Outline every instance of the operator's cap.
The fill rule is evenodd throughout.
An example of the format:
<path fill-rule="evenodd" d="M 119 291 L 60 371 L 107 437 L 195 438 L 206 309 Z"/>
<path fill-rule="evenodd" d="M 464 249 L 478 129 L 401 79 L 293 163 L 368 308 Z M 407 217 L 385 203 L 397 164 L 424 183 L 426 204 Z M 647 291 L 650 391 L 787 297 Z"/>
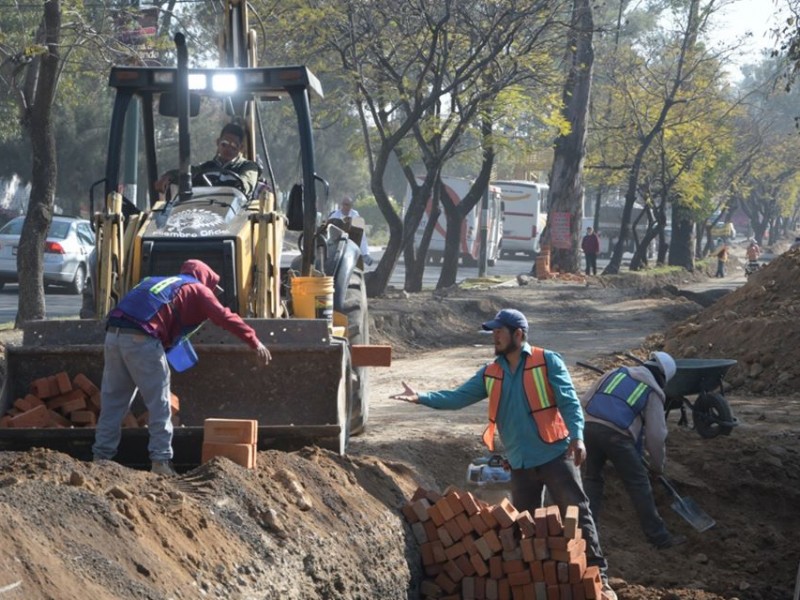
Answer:
<path fill-rule="evenodd" d="M 650 358 L 644 365 L 656 366 L 661 370 L 665 377 L 665 382 L 669 382 L 671 378 L 675 375 L 677 368 L 674 359 L 666 352 L 657 351 L 651 353 Z"/>
<path fill-rule="evenodd" d="M 494 319 L 483 323 L 481 329 L 489 331 L 503 327 L 507 327 L 513 331 L 515 329 L 522 329 L 527 335 L 528 329 L 528 322 L 526 318 L 520 311 L 513 309 L 503 309 L 497 313 Z"/>

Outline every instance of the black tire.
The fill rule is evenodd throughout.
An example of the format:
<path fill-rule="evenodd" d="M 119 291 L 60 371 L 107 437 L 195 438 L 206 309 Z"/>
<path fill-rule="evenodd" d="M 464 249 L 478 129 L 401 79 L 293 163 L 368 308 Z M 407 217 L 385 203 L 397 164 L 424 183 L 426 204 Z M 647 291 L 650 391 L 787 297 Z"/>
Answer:
<path fill-rule="evenodd" d="M 68 292 L 73 295 L 79 295 L 83 292 L 86 282 L 86 270 L 83 265 L 79 265 L 77 269 L 74 277 L 72 282 L 67 286 Z"/>
<path fill-rule="evenodd" d="M 734 422 L 733 414 L 728 403 L 722 395 L 714 392 L 704 392 L 699 395 L 692 409 L 692 416 L 695 428 L 700 436 L 706 439 L 710 439 L 722 435 L 730 435 L 733 426 L 721 424 Z"/>
<path fill-rule="evenodd" d="M 348 327 L 347 336 L 351 345 L 362 344 L 369 344 L 369 325 L 366 289 L 363 272 L 357 268 L 353 273 L 346 294 L 342 311 L 348 319 Z M 364 367 L 353 367 L 350 371 L 351 392 L 350 435 L 359 435 L 365 431 L 368 420 L 368 369 Z"/>

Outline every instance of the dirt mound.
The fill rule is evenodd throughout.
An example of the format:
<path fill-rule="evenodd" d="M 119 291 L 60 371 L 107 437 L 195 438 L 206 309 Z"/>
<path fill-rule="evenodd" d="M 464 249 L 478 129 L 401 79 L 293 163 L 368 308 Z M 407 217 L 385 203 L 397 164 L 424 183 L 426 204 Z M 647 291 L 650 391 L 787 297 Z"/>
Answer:
<path fill-rule="evenodd" d="M 800 338 L 800 250 L 794 250 L 779 256 L 749 278 L 746 284 L 696 315 L 668 329 L 664 336 L 664 350 L 677 357 L 690 358 L 730 358 L 738 361 L 725 378 L 731 389 L 743 389 L 753 393 L 778 394 L 794 393 L 800 386 L 800 351 L 794 341 Z"/>
<path fill-rule="evenodd" d="M 342 458 L 315 448 L 296 453 L 260 452 L 258 469 L 250 472 L 225 459 L 216 459 L 175 479 L 166 479 L 109 462 L 85 463 L 55 452 L 40 450 L 23 453 L 0 453 L 0 561 L 3 565 L 0 587 L 11 586 L 3 595 L 4 600 L 45 598 L 115 600 L 150 598 L 275 598 L 305 600 L 312 598 L 404 598 L 412 579 L 401 520 L 396 510 L 415 487 L 407 469 L 368 458 Z"/>

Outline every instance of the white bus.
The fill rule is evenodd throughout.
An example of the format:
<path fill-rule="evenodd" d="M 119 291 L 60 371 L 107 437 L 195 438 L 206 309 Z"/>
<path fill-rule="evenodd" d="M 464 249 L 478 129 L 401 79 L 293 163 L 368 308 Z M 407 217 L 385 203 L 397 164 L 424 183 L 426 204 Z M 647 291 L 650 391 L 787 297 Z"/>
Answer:
<path fill-rule="evenodd" d="M 503 228 L 502 224 L 503 214 L 500 188 L 490 185 L 488 208 L 484 219 L 488 226 L 487 237 L 487 264 L 493 267 L 499 257 Z M 462 227 L 459 254 L 463 264 L 474 266 L 480 257 L 480 229 L 483 222 L 481 210 L 482 201 L 479 202 L 462 222 Z M 427 255 L 428 261 L 438 265 L 444 255 L 447 221 L 444 207 L 440 205 L 440 214 L 433 232 Z M 473 181 L 467 179 L 446 176 L 441 178 L 445 191 L 454 204 L 458 205 L 470 190 Z M 429 198 L 421 222 L 415 234 L 415 248 L 419 246 L 429 219 L 432 206 L 432 198 Z M 411 190 L 408 186 L 405 201 L 406 208 L 411 199 Z M 417 176 L 418 181 L 423 181 L 424 177 Z"/>
<path fill-rule="evenodd" d="M 539 253 L 541 234 L 546 224 L 548 205 L 549 185 L 531 181 L 511 180 L 492 181 L 492 184 L 501 188 L 504 208 L 504 213 L 502 243 L 502 256 L 512 256 L 518 253 L 522 253 L 527 257 L 534 257 Z"/>

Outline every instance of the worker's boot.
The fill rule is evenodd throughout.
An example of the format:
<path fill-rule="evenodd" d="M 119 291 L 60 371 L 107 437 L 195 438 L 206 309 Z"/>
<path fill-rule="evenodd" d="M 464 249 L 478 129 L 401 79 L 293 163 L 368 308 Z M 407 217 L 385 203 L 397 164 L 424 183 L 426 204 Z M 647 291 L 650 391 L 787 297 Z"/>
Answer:
<path fill-rule="evenodd" d="M 152 461 L 151 468 L 151 472 L 159 475 L 171 477 L 177 475 L 177 473 L 174 469 L 171 461 Z"/>
<path fill-rule="evenodd" d="M 663 550 L 671 548 L 682 544 L 687 541 L 687 537 L 684 535 L 674 535 L 670 534 L 669 538 L 668 538 L 663 542 L 656 545 L 657 550 Z"/>
<path fill-rule="evenodd" d="M 601 591 L 601 596 L 602 600 L 619 600 L 617 595 L 610 586 L 607 580 L 603 580 Z"/>

